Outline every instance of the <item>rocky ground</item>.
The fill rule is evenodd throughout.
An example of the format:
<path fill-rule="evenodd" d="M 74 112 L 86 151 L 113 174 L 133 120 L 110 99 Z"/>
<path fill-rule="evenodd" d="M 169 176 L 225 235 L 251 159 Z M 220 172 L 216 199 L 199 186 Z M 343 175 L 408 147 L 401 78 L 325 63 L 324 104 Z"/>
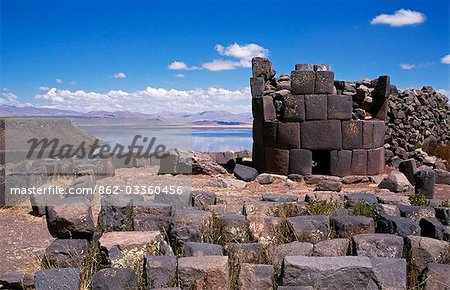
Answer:
<path fill-rule="evenodd" d="M 393 169 L 388 169 L 384 176 L 339 178 L 319 176 L 302 178 L 260 174 L 254 181 L 245 182 L 236 178 L 231 174 L 182 176 L 158 176 L 156 167 L 117 169 L 114 177 L 109 177 L 97 180 L 97 186 L 116 186 L 121 187 L 162 183 L 192 185 L 195 211 L 170 210 L 171 221 L 180 228 L 148 238 L 138 234 L 132 237 L 118 235 L 118 230 L 155 230 L 152 218 L 141 220 L 134 211 L 132 224 L 128 224 L 119 218 L 117 208 L 111 213 L 112 207 L 103 206 L 102 213 L 98 195 L 92 202 L 92 221 L 96 223 L 100 212 L 101 231 L 112 231 L 111 235 L 104 235 L 98 242 L 109 250 L 107 256 L 110 262 L 130 266 L 125 248 L 138 248 L 144 245 L 157 245 L 157 258 L 148 257 L 150 250 L 145 248 L 147 268 L 151 269 L 160 262 L 177 264 L 167 258 L 174 254 L 178 255 L 178 281 L 182 289 L 209 289 L 222 283 L 246 289 L 258 281 L 260 289 L 271 289 L 275 284 L 298 285 L 299 267 L 308 273 L 310 264 L 321 264 L 323 260 L 315 260 L 316 256 L 348 256 L 350 260 L 339 260 L 328 262 L 327 267 L 335 267 L 335 274 L 347 263 L 350 267 L 359 269 L 353 274 L 365 276 L 352 282 L 368 286 L 363 269 L 376 270 L 376 263 L 381 263 L 382 267 L 405 268 L 405 273 L 399 272 L 385 282 L 379 273 L 376 283 L 391 283 L 394 289 L 400 289 L 406 282 L 406 264 L 411 262 L 411 258 L 403 253 L 403 242 L 408 253 L 421 259 L 415 273 L 408 264 L 409 281 L 418 281 L 418 272 L 429 266 L 428 271 L 443 272 L 439 265 L 434 269 L 430 262 L 441 262 L 440 254 L 434 250 L 448 247 L 448 228 L 437 226 L 431 228 L 444 230 L 443 237 L 433 231 L 434 238 L 417 239 L 427 226 L 421 222 L 421 218 L 433 217 L 437 214 L 432 207 L 401 207 L 410 205 L 411 192 L 394 192 L 378 188 L 378 183 Z M 41 269 L 40 260 L 46 248 L 51 244 L 56 248 L 53 236 L 59 236 L 64 243 L 64 231 L 51 222 L 47 231 L 46 216 L 38 217 L 31 214 L 29 206 L 0 209 L 0 237 L 1 249 L 0 278 L 10 271 L 28 273 L 27 281 L 32 281 L 35 272 Z M 399 228 L 383 228 L 377 221 L 372 209 L 388 215 L 408 217 L 405 224 L 397 221 Z M 320 226 L 313 226 L 313 231 L 303 228 L 305 221 L 295 220 L 310 216 L 331 216 L 331 222 L 325 219 L 326 231 L 334 229 L 324 234 Z M 433 203 L 437 205 L 450 198 L 450 185 L 437 184 Z M 139 272 L 136 279 L 133 273 L 122 273 L 129 280 L 116 283 L 150 283 L 148 277 L 142 282 Z M 311 256 L 311 260 L 294 258 L 286 259 L 282 275 L 280 261 L 290 255 Z M 388 261 L 366 260 L 366 256 L 374 256 L 396 258 Z M 208 230 L 198 225 L 213 212 Z M 121 243 L 122 258 L 118 258 L 111 247 Z M 181 257 L 196 256 L 200 251 L 209 256 L 196 260 Z M 96 283 L 106 283 L 102 277 L 108 273 L 99 272 Z M 344 287 L 348 281 L 342 276 L 335 282 Z M 74 283 L 70 273 L 63 273 L 67 283 Z M 400 247 L 394 256 L 388 253 L 392 247 Z M 153 210 L 149 209 L 140 210 L 141 218 Z M 375 233 L 388 233 L 388 236 L 363 236 Z M 403 225 L 418 225 L 413 229 L 402 229 Z M 208 255 L 222 255 L 225 249 L 228 259 Z M 392 237 L 402 237 L 399 242 L 389 242 Z M 370 239 L 379 239 L 375 250 Z M 276 253 L 285 252 L 278 263 Z M 279 222 L 287 222 L 288 233 Z M 175 285 L 168 280 L 159 286 Z M 125 245 L 129 239 L 135 241 L 133 246 Z M 252 253 L 249 257 L 242 256 L 241 251 Z M 158 218 L 157 229 L 165 221 Z M 323 200 L 335 200 L 336 204 L 328 202 L 319 203 Z M 361 244 L 358 254 L 354 244 Z M 100 229 L 99 224 L 88 227 Z M 217 244 L 218 250 L 210 244 L 205 242 Z M 323 239 L 331 244 L 320 244 Z M 51 278 L 43 276 L 41 282 Z M 81 207 L 78 212 L 84 213 L 85 209 Z M 347 217 L 357 215 L 356 220 Z M 54 215 L 60 214 L 56 207 Z M 211 275 L 209 280 L 202 275 Z M 137 257 L 134 251 L 131 259 Z M 159 214 L 165 210 L 158 208 Z M 295 289 L 281 287 L 277 289 Z M 206 268 L 198 269 L 202 265 Z"/>

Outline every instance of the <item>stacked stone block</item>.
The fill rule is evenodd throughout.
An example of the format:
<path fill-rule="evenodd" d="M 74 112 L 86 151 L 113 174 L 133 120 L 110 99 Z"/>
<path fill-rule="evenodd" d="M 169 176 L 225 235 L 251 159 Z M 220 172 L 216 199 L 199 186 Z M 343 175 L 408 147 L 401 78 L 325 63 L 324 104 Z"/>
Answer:
<path fill-rule="evenodd" d="M 252 95 L 253 129 L 253 159 L 255 166 L 259 171 L 280 174 L 296 174 L 309 175 L 315 173 L 328 174 L 340 176 L 353 175 L 374 175 L 382 173 L 384 169 L 384 144 L 385 124 L 383 120 L 376 119 L 364 120 L 352 120 L 353 101 L 351 96 L 337 94 L 334 85 L 334 73 L 328 65 L 318 64 L 297 64 L 290 76 L 284 75 L 274 79 L 275 72 L 270 61 L 265 58 L 255 57 L 252 62 L 253 68 L 253 76 L 250 81 Z"/>

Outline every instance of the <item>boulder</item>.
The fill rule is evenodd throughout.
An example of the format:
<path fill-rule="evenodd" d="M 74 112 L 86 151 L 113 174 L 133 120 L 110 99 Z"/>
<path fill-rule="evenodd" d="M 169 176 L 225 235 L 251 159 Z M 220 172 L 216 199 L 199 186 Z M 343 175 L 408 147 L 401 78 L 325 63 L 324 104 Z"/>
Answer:
<path fill-rule="evenodd" d="M 241 264 L 239 276 L 238 281 L 238 289 L 251 289 L 272 290 L 274 286 L 274 280 L 275 272 L 273 266 L 269 265 L 255 264 L 245 263 Z"/>
<path fill-rule="evenodd" d="M 46 207 L 46 215 L 47 227 L 51 235 L 56 238 L 91 238 L 94 231 L 94 225 L 91 204 L 85 197 L 75 197 L 68 199 L 64 199 L 56 201 Z"/>
<path fill-rule="evenodd" d="M 435 183 L 438 184 L 443 184 L 450 185 L 450 172 L 445 170 L 440 169 L 436 169 L 434 170 L 435 174 Z"/>
<path fill-rule="evenodd" d="M 51 265 L 57 268 L 82 268 L 85 263 L 86 256 L 88 252 L 89 248 L 89 244 L 87 240 L 81 239 L 56 239 L 46 248 L 43 259 L 44 264 Z"/>
<path fill-rule="evenodd" d="M 329 220 L 327 216 L 321 215 L 315 216 L 302 216 L 292 217 L 287 219 L 289 226 L 295 237 L 298 241 L 316 243 L 323 240 L 327 239 L 329 234 Z"/>
<path fill-rule="evenodd" d="M 132 268 L 106 268 L 100 270 L 92 276 L 91 286 L 92 290 L 104 290 L 111 289 L 109 290 L 118 289 L 135 289 L 138 287 L 138 283 L 135 272 Z"/>
<path fill-rule="evenodd" d="M 435 211 L 433 207 L 429 206 L 413 206 L 401 205 L 397 205 L 400 211 L 401 216 L 409 218 L 415 222 L 415 223 L 419 223 L 420 220 L 425 217 L 434 217 L 435 215 Z"/>
<path fill-rule="evenodd" d="M 208 175 L 227 174 L 226 169 L 215 162 L 212 157 L 207 154 L 198 152 L 186 151 L 175 149 L 170 149 L 161 154 L 160 167 L 158 174 L 201 174 Z"/>
<path fill-rule="evenodd" d="M 212 205 L 216 204 L 216 196 L 214 192 L 208 191 L 193 191 L 192 194 L 194 207 L 201 209 L 209 206 Z"/>
<path fill-rule="evenodd" d="M 80 270 L 75 268 L 61 268 L 57 269 L 42 270 L 35 273 L 35 290 L 57 290 L 61 289 L 74 290 L 79 290 L 81 281 Z"/>
<path fill-rule="evenodd" d="M 220 245 L 208 243 L 191 242 L 187 242 L 184 244 L 183 251 L 183 256 L 185 257 L 196 256 L 214 256 L 218 255 L 219 256 L 223 255 L 223 247 Z"/>
<path fill-rule="evenodd" d="M 369 257 L 353 257 L 349 256 L 343 257 L 316 257 L 294 256 L 287 256 L 284 260 L 284 267 L 282 277 L 282 285 L 287 286 L 298 286 L 302 287 L 309 286 L 314 287 L 314 289 L 324 289 L 328 288 L 339 289 L 371 289 L 376 288 L 375 274 Z"/>
<path fill-rule="evenodd" d="M 350 243 L 348 239 L 340 238 L 339 239 L 335 239 L 327 240 L 319 242 L 314 245 L 314 256 L 326 257 L 341 256 L 346 256 L 349 250 Z"/>
<path fill-rule="evenodd" d="M 143 260 L 144 256 L 149 255 L 174 255 L 171 249 L 164 240 L 162 234 L 157 231 L 142 231 L 138 232 L 132 231 L 124 232 L 107 232 L 102 235 L 98 242 L 102 255 L 109 264 L 114 267 L 132 267 L 135 263 Z"/>
<path fill-rule="evenodd" d="M 413 235 L 420 235 L 421 230 L 419 225 L 410 219 L 405 217 L 392 216 L 382 213 L 377 216 L 376 221 L 377 221 L 376 228 L 376 232 L 381 233 L 385 233 L 396 234 L 402 237 Z"/>
<path fill-rule="evenodd" d="M 450 230 L 445 227 L 437 218 L 431 217 L 425 217 L 420 220 L 419 224 L 421 228 L 421 235 L 425 237 L 429 237 L 440 240 L 449 241 L 450 241 Z"/>
<path fill-rule="evenodd" d="M 375 232 L 374 220 L 371 218 L 363 216 L 356 216 L 344 215 L 340 216 L 332 217 L 330 221 L 331 226 L 337 238 L 349 238 L 355 235 L 360 234 L 367 234 Z"/>
<path fill-rule="evenodd" d="M 424 289 L 431 290 L 438 290 L 445 289 L 450 286 L 450 264 L 429 263 L 423 271 L 421 275 L 420 281 L 422 286 L 423 284 Z"/>
<path fill-rule="evenodd" d="M 31 274 L 24 273 L 18 270 L 13 270 L 5 273 L 0 274 L 0 288 L 3 289 L 34 289 L 34 278 Z"/>
<path fill-rule="evenodd" d="M 353 254 L 357 256 L 379 257 L 388 258 L 401 258 L 402 256 L 404 242 L 402 237 L 396 235 L 388 234 L 362 234 L 353 236 L 352 240 L 353 246 L 352 245 Z"/>
<path fill-rule="evenodd" d="M 248 215 L 250 233 L 253 239 L 265 245 L 270 244 L 277 244 L 283 242 L 288 239 L 287 234 L 286 223 L 285 219 L 276 217 L 261 215 Z"/>
<path fill-rule="evenodd" d="M 146 256 L 144 260 L 144 276 L 146 281 L 146 285 L 148 288 L 169 287 L 175 287 L 177 284 L 177 258 L 174 256 Z"/>
<path fill-rule="evenodd" d="M 435 207 L 436 213 L 436 218 L 438 218 L 444 225 L 449 226 L 450 224 L 450 207 L 437 207 L 436 209 Z"/>
<path fill-rule="evenodd" d="M 403 173 L 394 170 L 378 185 L 378 188 L 387 189 L 393 192 L 412 192 L 413 188 L 412 184 L 411 184 Z"/>
<path fill-rule="evenodd" d="M 228 257 L 224 256 L 199 256 L 197 257 L 183 257 L 178 260 L 178 278 L 179 286 L 183 289 L 208 289 L 229 290 L 229 274 Z"/>
<path fill-rule="evenodd" d="M 236 177 L 237 178 L 246 182 L 249 182 L 255 180 L 258 175 L 258 174 L 257 170 L 251 167 L 239 164 L 238 163 L 235 167 L 233 172 Z"/>
<path fill-rule="evenodd" d="M 408 263 L 410 263 L 412 268 L 415 268 L 419 273 L 425 268 L 427 264 L 432 263 L 448 263 L 450 247 L 449 242 L 437 240 L 432 238 L 416 236 L 408 236 L 405 241 L 405 249 L 406 257 L 408 257 Z"/>
<path fill-rule="evenodd" d="M 314 190 L 317 191 L 333 191 L 340 192 L 342 189 L 342 184 L 340 181 L 324 180 L 319 181 L 319 182 Z"/>
<path fill-rule="evenodd" d="M 274 247 L 271 253 L 271 260 L 273 265 L 277 271 L 280 272 L 284 258 L 287 256 L 294 254 L 302 256 L 312 256 L 314 252 L 314 246 L 312 243 L 300 242 L 295 241 L 290 243 L 285 244 L 281 244 Z"/>

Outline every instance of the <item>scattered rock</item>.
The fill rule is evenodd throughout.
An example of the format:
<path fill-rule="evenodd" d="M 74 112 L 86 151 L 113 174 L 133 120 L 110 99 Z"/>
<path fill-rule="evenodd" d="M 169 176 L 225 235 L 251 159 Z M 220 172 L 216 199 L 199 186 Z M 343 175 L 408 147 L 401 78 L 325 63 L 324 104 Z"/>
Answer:
<path fill-rule="evenodd" d="M 273 284 L 275 272 L 273 266 L 269 265 L 255 264 L 244 263 L 241 264 L 238 282 L 238 289 L 251 289 L 272 290 L 274 285 Z"/>
<path fill-rule="evenodd" d="M 437 207 L 435 208 L 436 212 L 436 218 L 437 218 L 445 225 L 449 226 L 450 224 L 450 207 Z"/>
<path fill-rule="evenodd" d="M 138 282 L 134 270 L 130 268 L 107 268 L 100 270 L 92 276 L 92 280 L 91 284 L 92 290 L 109 289 L 133 289 L 138 287 Z"/>
<path fill-rule="evenodd" d="M 221 243 L 226 243 L 230 242 L 243 243 L 250 242 L 251 237 L 250 235 L 249 222 L 244 215 L 239 215 L 233 214 L 231 215 L 223 215 L 217 217 L 218 222 L 218 226 L 220 229 L 220 233 Z"/>
<path fill-rule="evenodd" d="M 324 180 L 319 181 L 319 182 L 314 190 L 317 191 L 334 191 L 338 192 L 342 190 L 342 184 L 340 181 Z"/>
<path fill-rule="evenodd" d="M 216 196 L 214 192 L 206 191 L 193 191 L 192 194 L 194 207 L 199 208 L 204 208 L 208 206 L 216 204 Z"/>
<path fill-rule="evenodd" d="M 330 223 L 336 237 L 341 238 L 349 238 L 355 235 L 360 234 L 367 234 L 375 232 L 375 228 L 373 219 L 368 217 L 362 216 L 348 216 L 344 215 L 342 216 L 338 216 L 330 218 Z"/>
<path fill-rule="evenodd" d="M 298 202 L 276 202 L 254 201 L 249 201 L 244 203 L 244 211 L 246 216 L 255 215 L 265 215 L 284 218 L 289 217 L 297 216 L 301 214 L 301 211 Z"/>
<path fill-rule="evenodd" d="M 146 281 L 146 285 L 148 288 L 171 287 L 175 287 L 177 283 L 177 258 L 174 256 L 146 256 L 144 260 L 144 276 Z"/>
<path fill-rule="evenodd" d="M 437 169 L 435 169 L 435 183 L 438 184 L 443 184 L 450 185 L 450 172 L 445 170 Z"/>
<path fill-rule="evenodd" d="M 235 167 L 233 172 L 236 177 L 237 178 L 246 182 L 249 182 L 255 180 L 258 175 L 258 174 L 257 170 L 251 167 L 239 164 L 238 163 Z"/>
<path fill-rule="evenodd" d="M 224 256 L 199 256 L 197 257 L 187 257 L 179 258 L 178 263 L 178 276 L 179 286 L 183 289 L 207 289 L 228 290 L 229 286 L 229 274 L 228 257 Z"/>
<path fill-rule="evenodd" d="M 43 260 L 45 264 L 54 266 L 57 268 L 80 268 L 84 265 L 86 256 L 89 249 L 89 244 L 87 240 L 79 239 L 56 239 L 49 245 L 45 251 Z"/>
<path fill-rule="evenodd" d="M 187 242 L 184 244 L 183 251 L 183 256 L 185 257 L 196 256 L 214 256 L 218 255 L 219 256 L 223 255 L 223 249 L 221 245 L 207 243 L 191 242 Z"/>
<path fill-rule="evenodd" d="M 327 216 L 321 215 L 315 216 L 300 216 L 288 218 L 288 224 L 294 235 L 297 240 L 303 242 L 307 242 L 316 243 L 323 240 L 327 239 L 329 232 L 329 220 Z"/>
<path fill-rule="evenodd" d="M 369 182 L 369 177 L 365 176 L 360 176 L 352 175 L 350 176 L 346 176 L 342 178 L 342 183 L 345 184 L 351 184 L 364 183 Z"/>
<path fill-rule="evenodd" d="M 421 275 L 421 285 L 423 285 L 424 289 L 437 290 L 443 289 L 449 287 L 450 283 L 450 264 L 429 263 L 423 271 Z"/>
<path fill-rule="evenodd" d="M 8 272 L 0 274 L 0 286 L 4 289 L 34 289 L 34 277 L 29 274 L 24 273 L 20 271 L 13 270 Z"/>
<path fill-rule="evenodd" d="M 62 268 L 56 269 L 43 270 L 36 272 L 35 277 L 35 289 L 38 290 L 62 289 L 73 290 L 79 290 L 81 281 L 80 274 L 80 270 L 73 268 Z"/>
<path fill-rule="evenodd" d="M 408 236 L 405 241 L 406 257 L 408 257 L 408 263 L 412 263 L 412 267 L 416 267 L 419 272 L 425 268 L 427 264 L 432 263 L 448 263 L 448 254 L 450 250 L 448 242 L 437 240 L 432 238 L 416 236 Z"/>
<path fill-rule="evenodd" d="M 271 202 L 297 202 L 298 200 L 298 196 L 286 194 L 263 194 L 262 197 L 262 201 Z"/>
<path fill-rule="evenodd" d="M 425 217 L 420 220 L 419 224 L 421 228 L 421 235 L 425 237 L 429 237 L 440 240 L 449 241 L 450 241 L 450 230 L 445 227 L 437 218 L 433 217 Z"/>
<path fill-rule="evenodd" d="M 319 242 L 314 245 L 314 256 L 327 257 L 342 256 L 346 256 L 349 250 L 350 243 L 348 239 L 340 238 L 339 239 L 335 239 L 327 240 Z M 299 255 L 303 255 L 305 254 L 301 254 Z"/>
<path fill-rule="evenodd" d="M 415 193 L 418 194 L 423 195 L 427 198 L 432 199 L 435 197 L 435 172 L 432 170 L 421 170 L 416 173 L 414 177 L 415 179 Z"/>
<path fill-rule="evenodd" d="M 127 225 L 131 225 L 132 223 L 131 217 L 133 212 L 132 203 L 132 199 L 127 197 L 117 196 L 105 196 L 101 198 L 101 209 L 98 218 L 98 225 L 106 231 L 122 230 L 127 228 Z"/>
<path fill-rule="evenodd" d="M 376 231 L 379 233 L 385 233 L 396 234 L 402 237 L 413 235 L 420 235 L 420 226 L 410 219 L 405 217 L 392 216 L 384 214 L 380 214 L 377 216 Z"/>
<path fill-rule="evenodd" d="M 294 254 L 301 256 L 313 256 L 314 246 L 312 243 L 303 242 L 299 242 L 295 241 L 290 243 L 285 244 L 281 244 L 274 247 L 271 254 L 271 260 L 274 267 L 279 272 L 282 266 L 283 261 L 285 257 Z"/>
<path fill-rule="evenodd" d="M 181 250 L 184 243 L 187 242 L 202 242 L 202 233 L 208 225 L 211 219 L 211 214 L 210 212 L 191 209 L 177 209 L 174 213 L 172 226 L 170 232 L 171 244 L 176 245 L 177 248 Z"/>
<path fill-rule="evenodd" d="M 276 244 L 284 242 L 288 239 L 287 225 L 285 219 L 276 217 L 261 215 L 248 215 L 249 227 L 252 238 L 261 243 L 266 245 L 269 244 Z"/>
<path fill-rule="evenodd" d="M 401 205 L 397 205 L 400 211 L 402 217 L 406 217 L 412 219 L 415 223 L 419 223 L 420 220 L 425 217 L 434 217 L 435 215 L 435 209 L 429 206 L 413 206 Z"/>
<path fill-rule="evenodd" d="M 389 190 L 393 192 L 412 192 L 413 188 L 413 187 L 404 174 L 398 171 L 393 170 L 379 185 L 377 186 L 380 188 L 384 188 Z"/>
<path fill-rule="evenodd" d="M 407 275 L 406 259 L 396 258 L 374 257 L 370 258 L 378 285 L 380 289 L 406 289 Z"/>
<path fill-rule="evenodd" d="M 411 158 L 400 162 L 398 168 L 400 172 L 402 172 L 409 181 L 410 183 L 414 185 L 415 184 L 415 180 L 414 175 L 416 174 L 417 170 L 416 163 L 415 159 Z"/>

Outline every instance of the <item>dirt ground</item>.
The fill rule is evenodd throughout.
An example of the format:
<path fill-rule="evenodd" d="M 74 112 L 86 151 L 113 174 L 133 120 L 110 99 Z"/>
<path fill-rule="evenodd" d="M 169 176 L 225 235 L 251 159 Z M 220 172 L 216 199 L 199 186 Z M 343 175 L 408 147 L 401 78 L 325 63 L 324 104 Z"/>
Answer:
<path fill-rule="evenodd" d="M 0 273 L 5 273 L 14 269 L 18 269 L 26 273 L 33 275 L 35 271 L 39 270 L 39 261 L 45 248 L 54 240 L 47 230 L 45 217 L 36 217 L 30 214 L 30 207 L 15 207 L 11 208 L 0 209 Z M 296 182 L 290 185 L 281 180 L 277 180 L 271 185 L 261 185 L 256 182 L 247 183 L 244 188 L 222 188 L 210 185 L 212 181 L 220 179 L 230 179 L 232 175 L 223 177 L 195 176 L 188 180 L 192 183 L 192 190 L 206 190 L 215 192 L 220 202 L 242 201 L 251 198 L 258 198 L 264 193 L 282 193 L 298 195 L 299 200 L 303 200 L 306 193 L 313 191 L 315 185 L 307 185 L 303 182 Z M 155 174 L 154 169 L 134 168 L 130 169 L 116 169 L 116 176 L 99 180 L 96 184 L 103 185 L 113 185 L 122 186 L 138 184 L 138 185 L 153 184 L 159 179 Z M 341 194 L 349 192 L 374 192 L 376 188 L 375 183 L 361 183 L 359 184 L 344 185 Z M 450 185 L 437 185 L 437 199 L 446 200 L 450 198 Z M 99 210 L 98 202 L 93 208 L 94 217 L 96 221 Z M 174 177 L 175 184 L 181 180 Z"/>

